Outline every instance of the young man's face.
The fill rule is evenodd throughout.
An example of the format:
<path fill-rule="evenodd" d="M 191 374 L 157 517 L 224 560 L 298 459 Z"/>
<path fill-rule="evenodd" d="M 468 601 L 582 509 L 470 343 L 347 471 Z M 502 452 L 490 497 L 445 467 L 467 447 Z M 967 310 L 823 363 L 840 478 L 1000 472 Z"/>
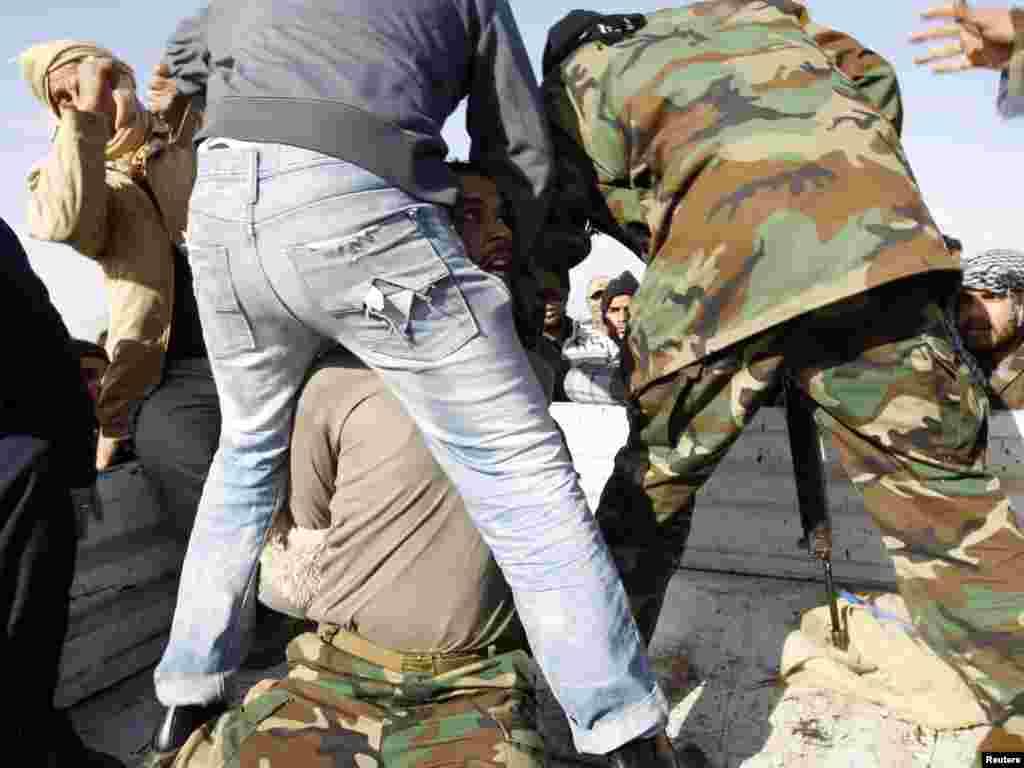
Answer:
<path fill-rule="evenodd" d="M 493 181 L 486 177 L 475 174 L 460 174 L 463 196 L 462 223 L 461 232 L 469 258 L 483 270 L 506 279 L 513 263 L 513 234 L 506 222 L 503 202 Z"/>
<path fill-rule="evenodd" d="M 561 293 L 551 288 L 546 288 L 542 293 L 542 297 L 544 304 L 544 327 L 546 331 L 555 332 L 560 328 L 565 314 L 565 298 Z"/>
<path fill-rule="evenodd" d="M 958 328 L 969 350 L 973 352 L 985 354 L 996 352 L 1007 347 L 1016 340 L 1020 332 L 1017 306 L 1019 301 L 1011 294 L 1001 295 L 982 290 L 962 289 L 960 293 L 958 315 Z"/>
<path fill-rule="evenodd" d="M 610 302 L 607 310 L 605 316 L 607 324 L 614 333 L 615 337 L 619 339 L 623 339 L 630 317 L 630 306 L 632 299 L 631 295 L 615 296 Z"/>

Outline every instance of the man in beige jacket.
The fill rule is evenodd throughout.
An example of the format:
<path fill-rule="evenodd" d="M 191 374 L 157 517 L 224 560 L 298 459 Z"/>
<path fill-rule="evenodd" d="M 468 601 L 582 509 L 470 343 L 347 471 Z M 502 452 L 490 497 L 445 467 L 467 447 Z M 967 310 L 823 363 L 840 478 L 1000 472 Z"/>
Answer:
<path fill-rule="evenodd" d="M 28 230 L 34 238 L 65 243 L 103 268 L 111 323 L 106 347 L 111 359 L 96 402 L 100 429 L 97 469 L 115 463 L 132 437 L 141 462 L 163 500 L 167 516 L 187 535 L 219 436 L 220 416 L 187 261 L 177 247 L 183 238 L 195 164 L 192 139 L 201 118 L 189 109 L 175 118 L 173 128 L 140 105 L 133 70 L 107 50 L 90 43 L 60 40 L 32 46 L 19 57 L 22 73 L 33 93 L 59 120 L 50 154 L 29 172 Z"/>

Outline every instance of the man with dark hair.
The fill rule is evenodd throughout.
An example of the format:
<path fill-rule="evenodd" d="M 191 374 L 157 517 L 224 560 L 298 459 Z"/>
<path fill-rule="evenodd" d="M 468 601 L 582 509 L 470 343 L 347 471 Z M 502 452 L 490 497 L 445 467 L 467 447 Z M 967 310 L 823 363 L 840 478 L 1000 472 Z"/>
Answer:
<path fill-rule="evenodd" d="M 605 280 L 600 292 L 595 322 L 600 323 L 600 332 L 595 332 L 589 328 L 581 329 L 578 324 L 575 335 L 563 346 L 563 355 L 571 367 L 565 378 L 565 391 L 572 402 L 602 404 L 623 404 L 625 399 L 625 383 L 621 353 L 629 318 L 629 306 L 638 286 L 636 279 L 628 270 L 611 280 Z"/>
<path fill-rule="evenodd" d="M 61 651 L 67 629 L 71 586 L 76 560 L 76 515 L 90 514 L 88 499 L 95 481 L 95 407 L 84 387 L 70 337 L 41 280 L 36 276 L 14 232 L 0 219 L 0 314 L 5 328 L 15 329 L 8 341 L 11 359 L 32 360 L 32 376 L 3 376 L 0 385 L 0 617 L 3 627 L 0 643 L 2 657 L 14 661 L 31 676 L 4 709 L 6 732 L 16 735 L 22 745 L 14 762 L 51 767 L 113 768 L 122 764 L 112 757 L 86 749 L 65 714 L 53 711 Z M 78 489 L 82 509 L 75 510 L 70 489 Z"/>
<path fill-rule="evenodd" d="M 537 345 L 537 350 L 554 372 L 554 402 L 566 402 L 568 398 L 564 387 L 565 377 L 569 370 L 570 364 L 563 354 L 563 345 L 574 335 L 576 324 L 566 313 L 569 288 L 567 275 L 544 270 L 540 274 L 541 300 L 543 307 L 543 324 L 542 333 Z"/>
<path fill-rule="evenodd" d="M 961 259 L 963 274 L 957 309 L 956 321 L 968 353 L 973 356 L 989 389 L 989 396 L 998 404 L 1007 409 L 1024 409 L 1024 355 L 1021 348 L 1024 343 L 1024 252 L 1010 249 L 989 249 Z"/>
<path fill-rule="evenodd" d="M 1024 709 L 1024 596 L 1019 570 L 1006 564 L 1024 560 L 1024 536 L 996 479 L 984 469 L 986 399 L 956 358 L 955 331 L 944 310 L 956 290 L 960 265 L 943 244 L 900 145 L 902 109 L 895 72 L 886 61 L 848 36 L 813 23 L 804 4 L 795 0 L 709 0 L 642 15 L 612 16 L 576 11 L 552 29 L 545 54 L 545 96 L 567 196 L 553 205 L 588 213 L 593 224 L 635 246 L 650 236 L 644 280 L 633 301 L 628 338 L 630 436 L 615 465 L 617 493 L 604 495 L 598 514 L 647 639 L 653 635 L 665 590 L 684 550 L 697 493 L 762 406 L 774 402 L 784 384 L 807 401 L 819 426 L 828 432 L 894 560 L 899 587 L 922 638 L 970 682 L 995 718 Z"/>
<path fill-rule="evenodd" d="M 606 331 L 609 336 L 620 344 L 624 344 L 630 316 L 630 307 L 633 297 L 640 286 L 634 275 L 628 269 L 609 282 L 602 298 L 602 308 L 601 312 Z"/>

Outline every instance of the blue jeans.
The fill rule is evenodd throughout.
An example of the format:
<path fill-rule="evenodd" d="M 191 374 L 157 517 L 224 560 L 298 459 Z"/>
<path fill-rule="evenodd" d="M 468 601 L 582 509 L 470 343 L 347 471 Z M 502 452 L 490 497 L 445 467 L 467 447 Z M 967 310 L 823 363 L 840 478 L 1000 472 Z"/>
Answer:
<path fill-rule="evenodd" d="M 294 405 L 311 362 L 324 347 L 339 341 L 379 372 L 418 424 L 442 466 L 449 473 L 508 580 L 534 652 L 569 718 L 579 750 L 602 754 L 665 725 L 668 707 L 650 668 L 617 573 L 546 406 L 546 399 L 514 331 L 510 296 L 500 279 L 472 265 L 444 209 L 416 200 L 355 165 L 306 150 L 271 143 L 221 149 L 215 139 L 202 148 L 189 214 L 188 250 L 202 323 L 222 411 L 222 434 L 203 493 L 183 569 L 170 642 L 155 674 L 157 696 L 166 706 L 208 702 L 224 696 L 227 679 L 240 665 L 244 645 L 243 608 L 253 597 L 256 564 L 265 532 L 276 509 L 286 501 L 288 454 Z"/>

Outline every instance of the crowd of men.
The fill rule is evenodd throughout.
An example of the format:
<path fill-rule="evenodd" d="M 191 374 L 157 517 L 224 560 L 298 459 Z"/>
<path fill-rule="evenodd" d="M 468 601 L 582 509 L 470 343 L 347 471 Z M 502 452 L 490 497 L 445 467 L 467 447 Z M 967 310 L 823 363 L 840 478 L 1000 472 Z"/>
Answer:
<path fill-rule="evenodd" d="M 846 34 L 819 25 L 813 5 L 793 0 L 708 0 L 641 15 L 574 11 L 550 28 L 538 85 L 507 0 L 216 1 L 174 31 L 142 104 L 134 71 L 111 50 L 73 39 L 33 45 L 18 59 L 28 88 L 59 123 L 51 149 L 28 177 L 29 235 L 67 244 L 102 267 L 111 321 L 103 347 L 73 343 L 10 229 L 2 227 L 5 293 L 0 302 L 53 373 L 33 392 L 9 377 L 0 407 L 0 542 L 7 646 L 42 669 L 36 697 L 15 715 L 52 765 L 117 765 L 111 757 L 88 751 L 51 707 L 74 557 L 74 503 L 87 515 L 95 472 L 136 455 L 188 545 L 169 643 L 155 672 L 156 695 L 166 710 L 145 758 L 148 766 L 444 764 L 526 766 L 542 764 L 528 654 L 548 678 L 581 752 L 606 755 L 612 767 L 707 765 L 696 747 L 675 752 L 665 733 L 668 705 L 645 654 L 690 529 L 697 493 L 758 410 L 791 389 L 809 404 L 882 534 L 919 636 L 967 680 L 998 725 L 1024 712 L 1024 579 L 1013 566 L 1024 554 L 1024 532 L 984 459 L 990 403 L 1024 407 L 1024 254 L 1010 250 L 958 253 L 934 224 L 901 146 L 902 102 L 890 63 Z M 1024 109 L 1024 11 L 951 6 L 925 15 L 950 20 L 914 39 L 956 39 L 919 59 L 940 71 L 986 66 L 1000 72 L 999 110 L 1008 117 Z M 549 405 L 554 400 L 624 403 L 631 429 L 595 511 L 590 511 Z M 288 645 L 289 675 L 254 686 L 242 708 L 228 709 L 229 688 L 251 641 L 249 613 L 255 600 L 318 627 Z M 588 285 L 589 323 L 567 318 L 568 272 L 588 255 L 593 232 L 610 234 L 648 264 L 640 282 L 628 270 Z M 440 128 L 466 98 L 470 161 L 449 163 Z"/>

